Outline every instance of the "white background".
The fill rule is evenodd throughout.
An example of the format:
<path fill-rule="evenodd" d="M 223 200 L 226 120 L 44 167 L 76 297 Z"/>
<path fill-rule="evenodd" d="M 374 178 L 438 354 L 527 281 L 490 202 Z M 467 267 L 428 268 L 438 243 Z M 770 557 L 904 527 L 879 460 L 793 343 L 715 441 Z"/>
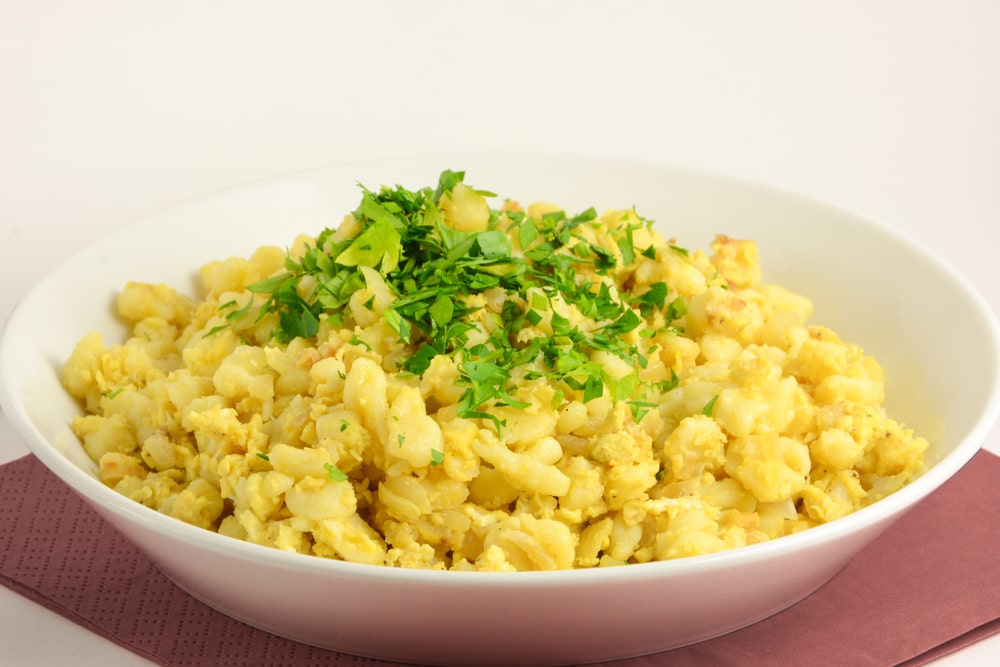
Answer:
<path fill-rule="evenodd" d="M 415 2 L 105 1 L 0 0 L 0 321 L 38 278 L 94 238 L 173 203 L 245 181 L 344 161 L 446 151 L 490 149 L 646 158 L 727 173 L 799 191 L 894 226 L 935 250 L 960 270 L 1000 313 L 997 255 L 1000 207 L 1000 4 L 991 0 L 791 2 Z M 127 665 L 137 657 L 0 588 L 0 663 L 22 665 Z M 996 638 L 939 661 L 944 665 L 983 664 L 1000 646 Z M 0 463 L 27 451 L 0 416 Z M 925 326 L 947 326 L 947 304 L 928 304 Z M 1000 453 L 1000 438 L 995 431 L 985 446 Z"/>

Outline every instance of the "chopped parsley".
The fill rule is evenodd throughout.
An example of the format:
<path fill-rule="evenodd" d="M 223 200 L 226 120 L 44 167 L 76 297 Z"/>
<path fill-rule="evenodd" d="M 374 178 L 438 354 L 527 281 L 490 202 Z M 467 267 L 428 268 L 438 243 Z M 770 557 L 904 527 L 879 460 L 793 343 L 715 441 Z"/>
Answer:
<path fill-rule="evenodd" d="M 716 394 L 707 402 L 702 411 L 702 414 L 707 417 L 712 417 L 714 412 L 714 408 L 719 396 Z"/>
<path fill-rule="evenodd" d="M 505 423 L 492 412 L 492 407 L 526 407 L 515 396 L 519 382 L 543 377 L 553 383 L 561 401 L 573 391 L 585 402 L 607 394 L 617 401 L 628 401 L 637 420 L 653 406 L 646 392 L 674 388 L 676 381 L 654 385 L 640 381 L 639 372 L 649 364 L 641 344 L 661 332 L 682 333 L 676 323 L 686 312 L 685 302 L 659 281 L 633 293 L 625 286 L 636 262 L 657 256 L 654 246 L 636 247 L 637 232 L 652 224 L 633 212 L 617 226 L 610 227 L 612 249 L 596 242 L 595 230 L 603 224 L 593 207 L 573 216 L 561 210 L 532 217 L 513 207 L 489 210 L 489 227 L 475 232 L 450 228 L 440 202 L 464 181 L 464 172 L 445 170 L 436 186 L 413 190 L 383 186 L 377 192 L 361 186 L 362 198 L 353 215 L 358 231 L 347 239 L 327 227 L 298 258 L 286 257 L 284 271 L 247 286 L 258 297 L 241 306 L 233 301 L 222 306 L 227 324 L 212 330 L 210 334 L 243 317 L 256 301 L 259 318 L 277 316 L 273 336 L 278 343 L 316 336 L 324 319 L 339 327 L 350 317 L 347 306 L 353 294 L 367 286 L 365 271 L 377 271 L 395 297 L 383 312 L 385 322 L 407 349 L 398 362 L 401 371 L 421 377 L 439 354 L 454 358 L 464 390 L 457 404 L 460 417 L 491 419 L 499 429 Z M 629 373 L 613 375 L 592 356 L 600 351 L 625 361 Z M 481 308 L 476 296 L 503 294 L 499 308 Z M 355 335 L 350 342 L 370 350 L 370 346 Z M 686 256 L 684 248 L 668 246 Z M 529 327 L 531 335 L 518 335 Z"/>
<path fill-rule="evenodd" d="M 342 482 L 348 480 L 348 475 L 330 463 L 325 463 L 324 467 L 326 471 L 326 476 L 330 479 L 338 482 Z"/>

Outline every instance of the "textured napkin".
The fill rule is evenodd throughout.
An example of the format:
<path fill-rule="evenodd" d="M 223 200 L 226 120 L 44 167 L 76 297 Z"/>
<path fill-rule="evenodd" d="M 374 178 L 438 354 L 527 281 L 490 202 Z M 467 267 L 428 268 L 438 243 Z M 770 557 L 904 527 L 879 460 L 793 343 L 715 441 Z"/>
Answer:
<path fill-rule="evenodd" d="M 615 667 L 726 665 L 919 665 L 1000 630 L 1000 458 L 983 450 L 953 479 L 905 516 L 816 593 L 783 612 L 747 628 L 710 641 L 653 655 L 614 662 Z M 0 467 L 0 583 L 123 646 L 162 665 L 181 666 L 252 665 L 262 667 L 393 664 L 321 650 L 267 634 L 218 613 L 178 589 L 35 458 L 28 456 Z"/>

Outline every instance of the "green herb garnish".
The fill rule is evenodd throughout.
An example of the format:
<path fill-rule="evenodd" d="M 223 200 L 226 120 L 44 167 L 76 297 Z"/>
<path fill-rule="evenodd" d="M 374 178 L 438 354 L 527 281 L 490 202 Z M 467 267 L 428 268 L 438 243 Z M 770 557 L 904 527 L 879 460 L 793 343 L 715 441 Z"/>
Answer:
<path fill-rule="evenodd" d="M 330 463 L 325 463 L 324 467 L 326 471 L 326 476 L 330 479 L 338 482 L 342 482 L 348 480 L 348 475 Z"/>
<path fill-rule="evenodd" d="M 431 465 L 434 466 L 438 466 L 443 463 L 444 455 L 442 451 L 432 448 L 431 452 L 432 456 Z"/>
<path fill-rule="evenodd" d="M 497 406 L 526 407 L 515 396 L 518 382 L 542 377 L 553 382 L 560 400 L 575 392 L 585 402 L 607 394 L 617 401 L 629 401 L 637 420 L 652 407 L 646 392 L 671 390 L 677 381 L 652 385 L 640 381 L 638 372 L 649 364 L 639 341 L 646 341 L 661 331 L 680 333 L 674 322 L 685 315 L 687 305 L 662 282 L 651 284 L 636 297 L 614 282 L 639 260 L 656 256 L 655 247 L 636 247 L 636 232 L 652 222 L 635 215 L 612 230 L 612 249 L 595 243 L 593 230 L 602 224 L 593 207 L 573 217 L 560 210 L 530 219 L 524 212 L 490 209 L 488 228 L 472 232 L 450 228 L 440 203 L 463 185 L 464 172 L 443 171 L 436 186 L 412 191 L 399 186 L 362 191 L 361 201 L 353 215 L 358 231 L 349 238 L 340 238 L 334 229 L 324 229 L 298 258 L 287 257 L 283 272 L 247 286 L 252 293 L 260 295 L 258 321 L 269 315 L 277 317 L 273 337 L 280 343 L 316 336 L 325 320 L 336 326 L 350 326 L 348 303 L 354 292 L 367 286 L 365 271 L 377 271 L 394 296 L 382 313 L 385 323 L 408 348 L 398 363 L 401 371 L 421 377 L 437 355 L 454 357 L 464 389 L 458 404 L 459 417 L 491 419 L 499 430 L 505 423 L 491 411 Z M 598 351 L 622 358 L 632 370 L 623 377 L 613 377 L 591 356 Z M 499 309 L 485 311 L 475 302 L 478 295 L 503 293 Z M 244 316 L 254 300 L 238 308 L 235 301 L 225 305 L 227 325 Z M 570 307 L 593 323 L 584 327 L 572 319 Z M 518 336 L 526 327 L 533 327 L 543 335 Z M 356 334 L 349 342 L 370 349 Z M 670 246 L 686 256 L 687 250 Z"/>

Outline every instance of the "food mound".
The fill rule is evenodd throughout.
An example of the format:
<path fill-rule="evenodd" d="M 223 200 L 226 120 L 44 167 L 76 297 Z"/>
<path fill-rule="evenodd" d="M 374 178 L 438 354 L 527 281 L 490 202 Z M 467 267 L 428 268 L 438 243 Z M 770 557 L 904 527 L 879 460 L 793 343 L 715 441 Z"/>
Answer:
<path fill-rule="evenodd" d="M 763 280 L 755 242 L 717 236 L 708 251 L 690 251 L 663 237 L 633 209 L 572 214 L 547 203 L 489 205 L 496 196 L 465 185 L 463 172 L 444 171 L 436 187 L 362 189 L 361 204 L 336 227 L 296 239 L 290 249 L 261 247 L 250 257 L 214 261 L 201 268 L 205 296 L 195 301 L 167 285 L 128 283 L 117 299 L 118 311 L 132 327 L 126 342 L 106 347 L 96 331 L 80 340 L 63 371 L 64 387 L 86 407 L 72 426 L 107 486 L 159 512 L 230 537 L 293 552 L 368 564 L 453 570 L 516 571 L 614 566 L 706 554 L 771 540 L 836 519 L 889 495 L 921 473 L 927 442 L 885 415 L 883 373 L 877 361 L 824 326 L 810 324 L 811 301 Z"/>

